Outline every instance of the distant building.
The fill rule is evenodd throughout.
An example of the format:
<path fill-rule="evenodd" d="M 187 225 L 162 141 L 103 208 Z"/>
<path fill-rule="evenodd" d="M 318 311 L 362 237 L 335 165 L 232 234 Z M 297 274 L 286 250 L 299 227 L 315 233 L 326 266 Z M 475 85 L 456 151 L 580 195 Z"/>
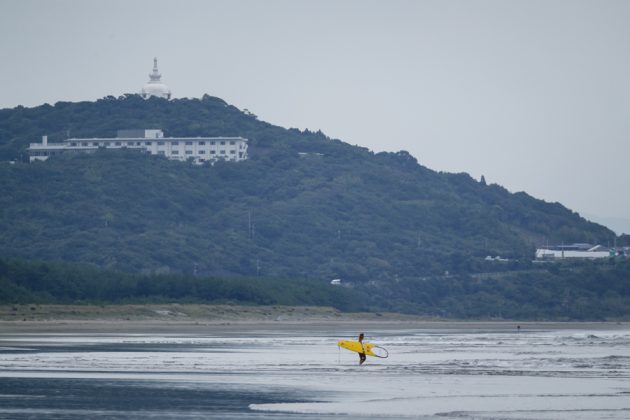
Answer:
<path fill-rule="evenodd" d="M 149 80 L 143 87 L 140 94 L 143 98 L 147 99 L 152 96 L 171 100 L 171 92 L 168 86 L 161 82 L 161 75 L 158 70 L 157 62 L 157 58 L 154 58 L 154 63 L 153 70 L 151 74 L 149 74 Z"/>
<path fill-rule="evenodd" d="M 485 261 L 507 262 L 509 262 L 509 259 L 498 256 L 493 257 L 489 255 L 484 258 Z"/>
<path fill-rule="evenodd" d="M 588 259 L 607 258 L 616 255 L 616 250 L 601 246 L 602 245 L 594 245 L 586 243 L 577 243 L 569 245 L 559 245 L 542 247 L 536 250 L 536 258 L 544 260 L 570 258 L 583 258 Z"/>
<path fill-rule="evenodd" d="M 116 138 L 73 138 L 67 139 L 60 143 L 48 143 L 47 136 L 43 136 L 42 143 L 31 143 L 27 150 L 30 163 L 37 160 L 44 161 L 52 156 L 64 153 L 92 153 L 100 149 L 125 149 L 136 150 L 154 155 L 161 155 L 173 160 L 185 161 L 190 160 L 196 164 L 211 163 L 221 160 L 238 162 L 247 159 L 248 140 L 241 137 L 164 137 L 162 130 L 156 129 L 145 129 L 141 130 L 119 130 Z"/>

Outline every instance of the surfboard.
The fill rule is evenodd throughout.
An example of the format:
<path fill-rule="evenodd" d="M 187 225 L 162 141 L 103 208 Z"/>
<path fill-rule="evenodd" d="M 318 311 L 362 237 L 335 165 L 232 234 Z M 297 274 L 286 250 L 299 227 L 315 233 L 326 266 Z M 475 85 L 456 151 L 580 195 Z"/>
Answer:
<path fill-rule="evenodd" d="M 386 350 L 371 343 L 361 343 L 357 341 L 347 340 L 339 340 L 337 343 L 339 347 L 358 353 L 364 353 L 369 356 L 384 358 L 388 357 L 388 354 Z"/>

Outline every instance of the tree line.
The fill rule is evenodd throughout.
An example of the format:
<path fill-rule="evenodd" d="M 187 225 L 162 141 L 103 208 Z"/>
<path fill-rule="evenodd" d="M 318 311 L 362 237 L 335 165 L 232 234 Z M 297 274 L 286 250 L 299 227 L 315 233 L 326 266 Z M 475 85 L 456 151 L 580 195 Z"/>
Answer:
<path fill-rule="evenodd" d="M 550 266 L 534 270 L 498 274 L 482 278 L 463 275 L 416 278 L 402 278 L 395 282 L 362 284 L 358 283 L 335 286 L 326 281 L 298 278 L 199 277 L 192 275 L 149 275 L 122 273 L 87 265 L 0 258 L 0 304 L 29 303 L 90 304 L 151 303 L 233 303 L 259 305 L 299 305 L 330 306 L 343 311 L 398 312 L 442 318 L 469 319 L 574 320 L 597 320 L 630 319 L 630 260 L 614 260 L 603 262 L 585 262 L 576 266 Z"/>

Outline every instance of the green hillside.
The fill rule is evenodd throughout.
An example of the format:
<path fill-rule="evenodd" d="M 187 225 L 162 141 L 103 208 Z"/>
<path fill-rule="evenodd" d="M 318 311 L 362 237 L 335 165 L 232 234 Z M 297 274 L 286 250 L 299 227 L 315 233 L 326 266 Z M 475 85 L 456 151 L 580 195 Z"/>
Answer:
<path fill-rule="evenodd" d="M 389 282 L 445 273 L 470 273 L 529 268 L 535 244 L 561 242 L 608 242 L 615 236 L 611 230 L 587 221 L 559 204 L 537 200 L 524 193 L 513 194 L 498 185 L 485 185 L 464 174 L 439 173 L 422 166 L 408 152 L 377 153 L 327 138 L 324 134 L 281 128 L 258 120 L 217 98 L 165 100 L 145 100 L 133 95 L 121 98 L 110 97 L 94 102 L 70 103 L 0 110 L 0 181 L 0 256 L 89 263 L 119 271 L 152 274 L 182 273 L 203 276 L 263 276 L 325 280 L 338 277 L 354 282 Z M 243 136 L 250 140 L 250 161 L 199 166 L 123 151 L 105 151 L 90 155 L 65 155 L 35 164 L 22 163 L 28 142 L 38 142 L 45 133 L 52 142 L 67 137 L 113 136 L 121 128 L 162 128 L 167 136 Z M 497 265 L 482 260 L 487 254 L 511 258 L 511 262 Z"/>
<path fill-rule="evenodd" d="M 143 304 L 143 312 L 152 312 L 146 303 L 193 303 L 267 305 L 301 305 L 333 307 L 343 311 L 390 312 L 402 312 L 437 317 L 471 319 L 568 320 L 613 320 L 630 319 L 630 260 L 611 260 L 595 262 L 580 262 L 568 265 L 549 265 L 543 269 L 478 276 L 461 275 L 444 277 L 408 278 L 382 285 L 374 283 L 344 287 L 330 285 L 328 281 L 313 279 L 289 279 L 246 277 L 231 277 L 221 278 L 186 275 L 149 275 L 122 273 L 81 264 L 28 261 L 0 258 L 0 305 L 11 304 L 9 319 L 30 318 L 41 313 L 33 306 L 22 310 L 14 304 L 73 304 L 72 309 L 82 313 L 88 305 L 121 304 Z"/>

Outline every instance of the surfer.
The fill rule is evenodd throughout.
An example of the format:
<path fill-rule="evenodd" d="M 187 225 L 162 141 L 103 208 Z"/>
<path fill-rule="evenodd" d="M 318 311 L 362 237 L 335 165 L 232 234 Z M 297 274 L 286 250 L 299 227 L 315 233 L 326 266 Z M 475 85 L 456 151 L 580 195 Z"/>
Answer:
<path fill-rule="evenodd" d="M 359 360 L 360 358 L 359 364 L 361 365 L 365 362 L 366 358 L 365 350 L 363 346 L 363 342 L 364 334 L 362 333 L 361 332 L 358 338 L 358 341 L 361 345 L 363 352 L 358 353 L 359 355 Z"/>

